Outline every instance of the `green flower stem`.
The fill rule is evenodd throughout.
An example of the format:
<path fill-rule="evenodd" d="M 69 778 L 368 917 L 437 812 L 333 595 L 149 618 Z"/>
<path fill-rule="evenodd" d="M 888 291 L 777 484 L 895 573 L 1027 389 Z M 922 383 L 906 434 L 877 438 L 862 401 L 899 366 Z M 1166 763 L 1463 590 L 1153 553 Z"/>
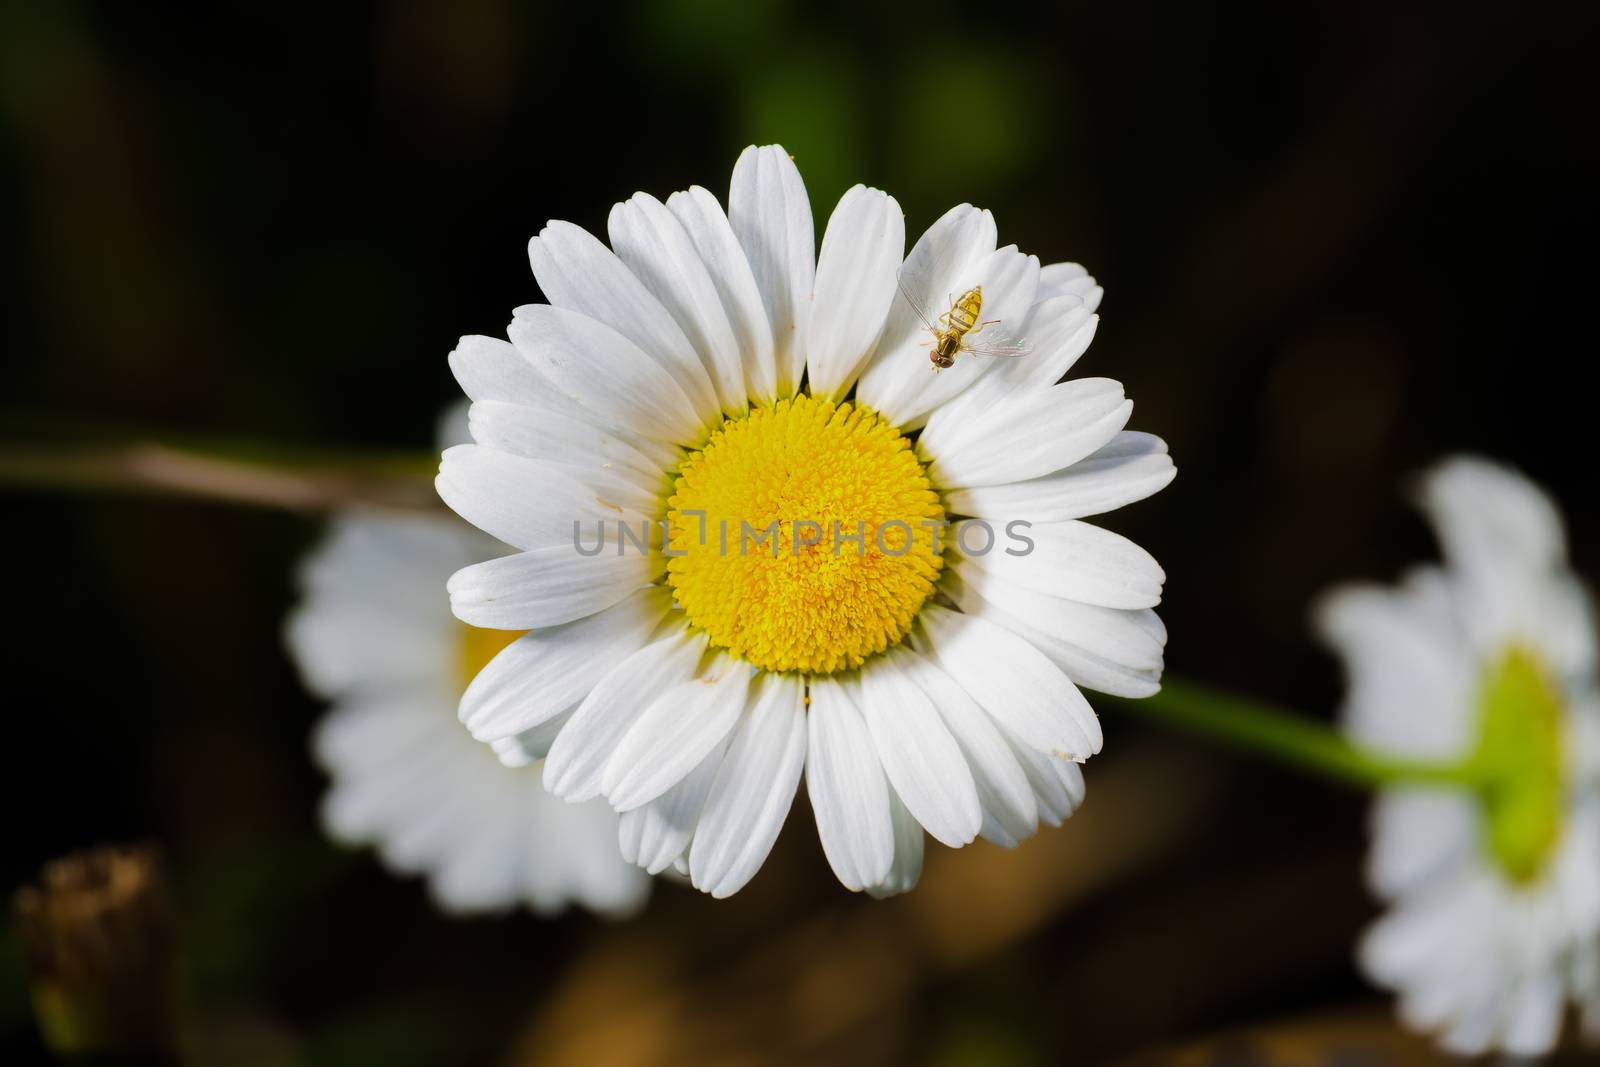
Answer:
<path fill-rule="evenodd" d="M 1443 763 L 1399 759 L 1361 747 L 1330 726 L 1288 711 L 1167 676 L 1159 693 L 1148 698 L 1119 700 L 1120 706 L 1278 762 L 1350 784 L 1369 788 L 1400 784 L 1475 789 L 1485 785 L 1485 770 L 1473 759 Z"/>
<path fill-rule="evenodd" d="M 314 513 L 357 507 L 410 511 L 434 511 L 441 507 L 431 483 L 438 459 L 430 455 L 366 455 L 304 451 L 237 443 L 143 440 L 99 444 L 0 445 L 0 486 L 40 490 L 166 495 Z"/>

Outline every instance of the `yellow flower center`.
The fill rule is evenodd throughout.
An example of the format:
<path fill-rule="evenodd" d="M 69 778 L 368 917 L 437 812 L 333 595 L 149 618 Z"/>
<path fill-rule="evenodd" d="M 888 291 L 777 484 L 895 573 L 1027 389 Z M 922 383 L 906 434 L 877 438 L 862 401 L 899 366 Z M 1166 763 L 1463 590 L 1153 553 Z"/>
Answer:
<path fill-rule="evenodd" d="M 458 657 L 459 680 L 463 691 L 480 671 L 504 648 L 522 636 L 526 631 L 484 629 L 463 625 L 460 629 L 460 643 Z"/>
<path fill-rule="evenodd" d="M 1513 882 L 1528 882 L 1540 875 L 1560 838 L 1566 798 L 1566 769 L 1563 751 L 1564 707 L 1559 689 L 1535 655 L 1515 646 L 1487 671 L 1479 691 L 1479 745 L 1477 759 L 1489 772 L 1479 797 L 1486 848 Z"/>
<path fill-rule="evenodd" d="M 907 439 L 871 410 L 800 396 L 729 421 L 681 465 L 669 506 L 669 580 L 691 623 L 705 631 L 712 643 L 763 669 L 821 674 L 853 668 L 902 639 L 933 589 L 941 567 L 943 509 Z"/>

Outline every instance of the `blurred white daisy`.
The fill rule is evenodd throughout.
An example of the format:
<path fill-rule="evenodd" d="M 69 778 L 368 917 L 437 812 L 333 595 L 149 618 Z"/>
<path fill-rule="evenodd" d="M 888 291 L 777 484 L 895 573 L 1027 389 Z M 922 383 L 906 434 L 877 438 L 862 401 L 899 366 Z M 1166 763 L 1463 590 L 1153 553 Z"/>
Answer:
<path fill-rule="evenodd" d="M 702 187 L 659 200 L 642 193 L 612 209 L 609 247 L 578 227 L 554 221 L 529 244 L 533 272 L 549 303 L 517 308 L 507 341 L 468 336 L 450 358 L 471 405 L 471 444 L 444 453 L 437 489 L 459 515 L 523 552 L 462 570 L 449 583 L 456 616 L 476 626 L 532 630 L 491 662 L 464 695 L 460 714 L 478 739 L 499 744 L 520 736 L 554 793 L 575 802 L 603 796 L 622 814 L 622 853 L 652 872 L 675 866 L 716 897 L 737 892 L 760 867 L 784 822 L 803 771 L 825 854 L 843 885 L 884 895 L 911 887 L 921 871 L 923 830 L 952 848 L 982 837 L 1009 846 L 1068 815 L 1084 796 L 1079 764 L 1101 748 L 1101 729 L 1078 685 L 1135 697 L 1158 689 L 1165 633 L 1154 612 L 1165 576 L 1153 559 L 1129 540 L 1080 521 L 1159 491 L 1175 471 L 1160 439 L 1122 430 L 1132 409 L 1118 382 L 1088 378 L 1057 384 L 1091 341 L 1101 289 L 1075 264 L 1046 266 L 998 241 L 991 214 L 963 204 L 940 218 L 904 257 L 903 214 L 890 195 L 858 185 L 838 202 L 815 256 L 811 210 L 799 172 L 780 147 L 747 148 L 735 167 L 727 211 Z M 1013 359 L 960 352 L 951 369 L 933 373 L 931 320 L 973 292 L 972 347 L 1027 352 Z M 983 519 L 960 536 L 941 521 Z"/>
<path fill-rule="evenodd" d="M 617 816 L 602 802 L 571 806 L 544 791 L 537 767 L 508 768 L 461 726 L 455 705 L 468 680 L 517 634 L 465 626 L 451 615 L 443 586 L 455 569 L 504 548 L 451 517 L 364 515 L 337 517 L 322 544 L 305 559 L 299 576 L 303 597 L 287 626 L 288 645 L 309 689 L 335 704 L 315 730 L 314 749 L 332 779 L 322 810 L 326 830 L 336 839 L 352 845 L 373 844 L 386 864 L 399 873 L 425 875 L 436 902 L 451 913 L 502 910 L 523 902 L 540 914 L 555 913 L 573 901 L 610 916 L 639 908 L 649 891 L 649 876 L 622 861 L 616 851 Z M 503 745 L 510 763 L 528 763 L 521 753 Z"/>
<path fill-rule="evenodd" d="M 1554 1046 L 1569 1002 L 1588 1007 L 1591 1026 L 1600 1022 L 1600 697 L 1595 688 L 1596 638 L 1586 592 L 1568 567 L 1560 516 L 1545 494 L 1514 471 L 1488 461 L 1457 457 L 1434 469 L 1422 482 L 1421 501 L 1443 545 L 1445 565 L 1418 568 L 1398 588 L 1356 587 L 1338 590 L 1318 607 L 1319 627 L 1346 660 L 1351 685 L 1344 718 L 1353 737 L 1394 754 L 1444 761 L 1466 760 L 1485 780 L 1477 792 L 1412 787 L 1384 790 L 1376 804 L 1369 880 L 1391 909 L 1369 932 L 1359 952 L 1362 966 L 1375 981 L 1399 992 L 1401 1018 L 1413 1028 L 1436 1033 L 1449 1051 L 1536 1055 Z"/>

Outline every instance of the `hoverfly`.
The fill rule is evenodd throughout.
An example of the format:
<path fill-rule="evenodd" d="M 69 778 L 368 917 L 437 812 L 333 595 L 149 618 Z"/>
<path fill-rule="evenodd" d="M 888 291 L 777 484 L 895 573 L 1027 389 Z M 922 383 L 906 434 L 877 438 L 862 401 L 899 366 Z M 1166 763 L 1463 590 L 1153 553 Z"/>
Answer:
<path fill-rule="evenodd" d="M 915 312 L 933 338 L 929 357 L 935 372 L 952 367 L 960 353 L 983 356 L 1013 356 L 1025 354 L 1029 350 L 1026 342 L 1018 339 L 989 341 L 973 339 L 987 327 L 999 325 L 1001 320 L 982 320 L 983 296 L 981 285 L 974 286 L 959 297 L 951 296 L 949 309 L 933 320 L 910 292 L 903 279 L 897 276 L 900 293 Z"/>

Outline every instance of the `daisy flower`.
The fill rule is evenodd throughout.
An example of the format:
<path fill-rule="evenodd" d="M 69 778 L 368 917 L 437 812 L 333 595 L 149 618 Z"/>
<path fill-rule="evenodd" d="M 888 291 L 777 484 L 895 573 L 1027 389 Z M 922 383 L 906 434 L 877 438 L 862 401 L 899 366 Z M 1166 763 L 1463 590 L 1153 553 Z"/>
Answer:
<path fill-rule="evenodd" d="M 1596 638 L 1586 592 L 1567 566 L 1561 518 L 1546 495 L 1516 472 L 1484 460 L 1457 457 L 1432 470 L 1421 483 L 1421 502 L 1443 545 L 1445 564 L 1415 569 L 1397 588 L 1355 587 L 1336 591 L 1318 607 L 1318 626 L 1346 661 L 1351 686 L 1344 714 L 1349 734 L 1364 744 L 1409 757 L 1461 762 L 1484 773 L 1476 792 L 1410 787 L 1383 790 L 1375 807 L 1369 883 L 1391 908 L 1367 934 L 1359 961 L 1375 982 L 1399 992 L 1401 1018 L 1412 1028 L 1436 1033 L 1445 1048 L 1460 1053 L 1542 1054 L 1554 1047 L 1568 1003 L 1586 1004 L 1592 1023 L 1600 1021 L 1600 695 L 1596 689 Z"/>
<path fill-rule="evenodd" d="M 334 703 L 314 733 L 314 749 L 333 780 L 322 807 L 329 836 L 350 845 L 375 844 L 384 862 L 397 873 L 426 875 L 431 893 L 443 910 L 459 913 L 501 910 L 523 902 L 540 914 L 555 913 L 572 901 L 617 917 L 639 908 L 649 891 L 649 878 L 616 854 L 617 816 L 602 802 L 571 806 L 544 792 L 537 766 L 507 767 L 531 762 L 513 740 L 495 752 L 471 738 L 454 716 L 459 695 L 478 670 L 517 634 L 465 626 L 452 616 L 443 587 L 450 574 L 469 562 L 506 549 L 451 517 L 352 514 L 335 519 L 323 543 L 305 559 L 299 575 L 303 598 L 287 625 L 287 643 L 309 689 Z"/>
<path fill-rule="evenodd" d="M 475 626 L 529 630 L 482 671 L 461 700 L 461 718 L 480 741 L 517 739 L 544 762 L 546 787 L 571 802 L 603 797 L 621 814 L 621 852 L 653 873 L 673 866 L 715 897 L 735 893 L 757 872 L 785 820 L 803 773 L 827 861 L 846 888 L 887 895 L 913 886 L 921 870 L 924 831 L 952 848 L 981 837 L 1008 846 L 1069 815 L 1084 797 L 1080 763 L 1101 748 L 1101 729 L 1079 686 L 1135 697 L 1158 689 L 1165 634 L 1154 612 L 1165 576 L 1151 556 L 1125 538 L 1080 521 L 1157 492 L 1175 471 L 1160 439 L 1123 430 L 1132 408 L 1118 382 L 1094 377 L 1057 384 L 1090 344 L 1101 290 L 1076 264 L 1046 265 L 998 241 L 991 214 L 964 204 L 943 215 L 905 255 L 903 214 L 892 196 L 858 185 L 841 197 L 815 252 L 811 209 L 799 171 L 780 147 L 747 148 L 734 169 L 727 210 L 703 187 L 657 199 L 641 192 L 610 212 L 610 247 L 571 223 L 552 222 L 529 243 L 533 273 L 548 302 L 517 308 L 506 340 L 464 337 L 450 363 L 471 403 L 471 444 L 445 451 L 436 487 L 468 522 L 523 551 L 461 570 L 448 584 L 456 616 Z M 951 368 L 934 374 L 930 346 L 981 301 Z"/>

